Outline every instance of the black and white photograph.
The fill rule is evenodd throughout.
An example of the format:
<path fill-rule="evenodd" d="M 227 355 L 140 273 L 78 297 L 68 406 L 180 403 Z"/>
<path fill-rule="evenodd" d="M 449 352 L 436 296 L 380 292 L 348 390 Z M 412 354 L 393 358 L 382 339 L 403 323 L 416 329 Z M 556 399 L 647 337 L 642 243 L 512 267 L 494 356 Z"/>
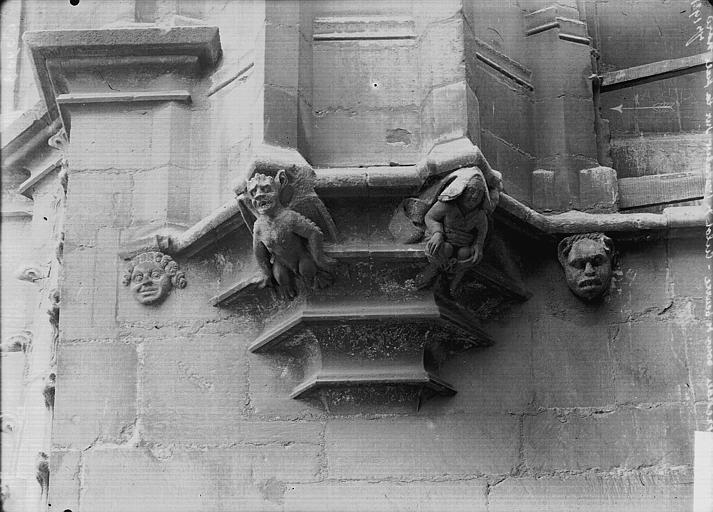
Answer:
<path fill-rule="evenodd" d="M 713 512 L 713 2 L 709 0 L 5 0 L 0 3 L 0 327 L 1 511 L 13 512 Z"/>

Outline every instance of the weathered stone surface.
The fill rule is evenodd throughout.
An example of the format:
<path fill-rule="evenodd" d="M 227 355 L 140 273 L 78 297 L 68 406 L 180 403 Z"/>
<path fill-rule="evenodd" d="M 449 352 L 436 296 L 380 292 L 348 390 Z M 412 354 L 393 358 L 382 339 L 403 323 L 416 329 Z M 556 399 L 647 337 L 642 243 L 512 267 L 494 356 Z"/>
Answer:
<path fill-rule="evenodd" d="M 264 141 L 268 143 L 288 147 L 297 147 L 298 143 L 298 97 L 295 90 L 282 88 L 266 84 L 264 92 L 264 99 L 265 103 L 264 112 Z"/>
<path fill-rule="evenodd" d="M 263 448 L 249 446 L 181 452 L 159 447 L 150 450 L 95 450 L 85 453 L 83 487 L 81 507 L 90 510 L 139 510 L 148 508 L 157 511 L 230 510 L 282 510 L 279 505 L 265 500 L 271 494 L 263 492 L 281 482 L 314 482 L 319 471 L 316 447 L 296 444 Z"/>
<path fill-rule="evenodd" d="M 707 345 L 706 341 L 711 334 L 708 330 L 708 325 L 695 317 L 693 311 L 693 304 L 687 302 L 674 318 L 671 328 L 671 337 L 670 347 L 677 347 L 677 354 L 680 354 L 680 346 L 685 344 L 686 359 L 688 374 L 688 382 L 682 389 L 680 381 L 678 387 L 685 396 L 691 396 L 696 400 L 703 400 L 707 395 L 707 375 L 709 375 L 707 365 Z M 680 366 L 680 362 L 676 360 L 676 366 Z"/>
<path fill-rule="evenodd" d="M 93 234 L 94 229 L 105 227 L 123 228 L 128 226 L 132 220 L 131 188 L 133 184 L 131 176 L 127 173 L 105 172 L 85 172 L 74 174 L 68 183 L 66 222 L 67 230 L 65 236 L 68 244 L 79 244 L 89 242 L 88 235 Z"/>
<path fill-rule="evenodd" d="M 118 259 L 116 255 L 118 248 L 118 232 L 110 227 L 93 231 L 95 239 L 87 246 L 68 240 L 65 246 L 64 259 L 61 321 L 60 326 L 63 340 L 70 340 L 86 338 L 112 338 L 117 331 L 116 316 L 117 307 L 116 300 L 116 291 L 119 284 Z M 80 291 L 71 293 L 72 288 Z"/>
<path fill-rule="evenodd" d="M 463 20 L 459 12 L 456 15 L 444 20 L 432 24 L 426 28 L 419 41 L 419 62 L 422 66 L 420 80 L 421 94 L 424 98 L 430 89 L 434 87 L 459 81 L 465 78 L 464 38 L 463 31 Z M 461 104 L 462 109 L 466 104 Z"/>
<path fill-rule="evenodd" d="M 493 168 L 503 171 L 503 179 L 506 193 L 526 204 L 531 203 L 531 174 L 535 166 L 535 157 L 525 152 L 490 133 L 487 129 L 482 129 L 481 134 L 482 148 Z"/>
<path fill-rule="evenodd" d="M 472 65 L 473 70 L 469 69 L 468 80 L 469 85 L 474 88 L 480 104 L 480 109 L 482 128 L 488 130 L 495 136 L 530 154 L 534 154 L 537 148 L 532 144 L 536 135 L 531 123 L 523 120 L 529 119 L 534 111 L 534 98 L 523 89 L 504 85 L 505 78 L 490 67 L 476 59 Z M 523 122 L 514 123 L 510 121 L 516 118 L 522 118 Z M 502 168 L 506 177 L 511 173 Z M 491 158 L 490 154 L 486 155 Z"/>
<path fill-rule="evenodd" d="M 534 402 L 537 406 L 550 407 L 586 407 L 601 406 L 614 403 L 614 362 L 608 346 L 609 333 L 606 327 L 595 324 L 588 325 L 564 318 L 549 317 L 536 319 L 533 326 L 532 362 L 533 380 L 535 397 Z"/>
<path fill-rule="evenodd" d="M 466 87 L 465 81 L 461 81 L 454 84 L 439 86 L 432 89 L 424 101 L 421 113 L 422 142 L 427 150 L 434 144 L 465 136 L 468 130 L 469 113 L 467 108 Z"/>
<path fill-rule="evenodd" d="M 324 413 L 324 409 L 321 404 L 302 400 L 297 400 L 290 398 L 290 393 L 303 379 L 302 363 L 292 355 L 279 353 L 266 356 L 260 356 L 254 355 L 249 357 L 249 407 L 251 412 L 261 418 L 289 419 L 302 418 L 320 418 Z"/>
<path fill-rule="evenodd" d="M 558 206 L 556 195 L 555 172 L 551 170 L 542 169 L 538 169 L 532 172 L 532 204 L 534 208 L 540 211 L 556 210 Z"/>
<path fill-rule="evenodd" d="M 391 512 L 398 511 L 409 512 L 417 510 L 421 512 L 440 512 L 445 510 L 456 512 L 478 512 L 486 510 L 485 497 L 485 481 L 480 478 L 461 482 L 419 482 L 410 484 L 386 482 L 336 482 L 328 481 L 318 484 L 296 485 L 288 486 L 283 495 L 285 512 L 354 512 L 366 510 L 374 512 Z"/>
<path fill-rule="evenodd" d="M 72 140 L 68 156 L 71 163 L 71 173 L 86 170 L 104 170 L 111 169 L 132 170 L 152 167 L 150 158 L 153 129 L 151 109 L 139 106 L 110 109 L 110 112 L 104 105 L 92 105 L 82 107 L 81 115 L 73 115 L 72 120 Z M 120 133 L 121 137 L 116 136 Z"/>
<path fill-rule="evenodd" d="M 638 318 L 643 314 L 664 312 L 671 304 L 673 296 L 667 278 L 667 263 L 666 250 L 663 242 L 654 242 L 647 244 L 618 244 L 620 277 L 614 280 L 614 287 L 611 293 L 612 301 L 612 307 L 618 310 L 622 320 L 634 319 Z"/>
<path fill-rule="evenodd" d="M 314 142 L 311 148 L 312 164 L 316 166 L 333 166 L 337 167 L 367 165 L 406 165 L 415 164 L 419 159 L 419 150 L 420 145 L 419 132 L 420 121 L 417 107 L 401 108 L 355 111 L 338 109 L 315 115 L 313 134 Z M 389 139 L 389 133 L 394 130 L 402 130 L 410 134 L 408 145 L 404 139 L 398 140 Z M 347 146 L 344 141 L 347 134 L 350 142 Z"/>
<path fill-rule="evenodd" d="M 611 142 L 611 153 L 614 167 L 622 178 L 656 174 L 699 171 L 700 163 L 705 159 L 705 134 L 652 134 L 648 133 L 643 137 L 637 132 L 636 136 L 613 138 Z M 618 115 L 615 111 L 611 115 Z"/>
<path fill-rule="evenodd" d="M 693 420 L 691 411 L 685 406 L 661 406 L 648 409 L 618 409 L 611 412 L 607 409 L 600 409 L 576 411 L 545 411 L 532 416 L 526 416 L 524 426 L 524 453 L 526 466 L 535 471 L 541 472 L 598 469 L 606 472 L 615 469 L 631 469 L 662 464 L 673 466 L 687 464 L 692 460 L 692 438 Z"/>
<path fill-rule="evenodd" d="M 708 276 L 707 264 L 710 260 L 705 259 L 706 249 L 705 234 L 701 232 L 701 236 L 688 239 L 668 239 L 667 246 L 668 267 L 670 271 L 671 288 L 675 297 L 692 297 L 699 298 L 705 296 L 705 277 Z"/>
<path fill-rule="evenodd" d="M 678 401 L 686 399 L 689 387 L 689 374 L 686 359 L 686 338 L 673 337 L 672 326 L 667 322 L 650 319 L 648 320 L 628 323 L 617 327 L 612 340 L 612 351 L 616 363 L 615 378 L 617 403 L 647 403 Z"/>
<path fill-rule="evenodd" d="M 54 445 L 68 449 L 85 449 L 91 445 L 106 443 L 122 443 L 128 441 L 132 434 L 137 415 L 136 405 L 137 377 L 136 371 L 138 363 L 136 349 L 133 345 L 113 342 L 85 342 L 62 346 L 58 358 L 53 440 Z"/>
<path fill-rule="evenodd" d="M 692 476 L 687 471 L 665 474 L 633 474 L 618 476 L 572 476 L 536 479 L 532 478 L 509 478 L 490 489 L 489 498 L 489 512 L 614 512 L 637 511 L 666 512 L 684 512 L 690 510 L 692 503 Z"/>
<path fill-rule="evenodd" d="M 238 344 L 233 344 L 229 338 L 199 334 L 188 337 L 178 337 L 167 339 L 153 339 L 144 343 L 140 348 L 142 359 L 142 418 L 146 439 L 158 443 L 162 442 L 208 444 L 240 441 L 242 436 L 241 430 L 235 427 L 243 418 L 247 401 L 247 370 L 244 349 Z"/>
<path fill-rule="evenodd" d="M 507 320 L 488 323 L 488 333 L 494 341 L 494 345 L 482 350 L 472 350 L 451 356 L 441 365 L 441 374 L 459 393 L 448 399 L 430 399 L 421 405 L 422 414 L 438 415 L 454 413 L 471 414 L 475 412 L 517 412 L 525 410 L 534 397 L 532 358 L 533 351 L 532 328 L 527 317 L 522 313 L 514 313 Z"/>
<path fill-rule="evenodd" d="M 593 209 L 601 212 L 613 211 L 616 207 L 618 197 L 617 176 L 616 171 L 609 167 L 598 166 L 594 168 L 579 170 L 579 197 L 581 210 Z"/>
<path fill-rule="evenodd" d="M 50 507 L 57 507 L 58 510 L 79 510 L 79 504 L 81 461 L 82 454 L 78 451 L 52 451 L 50 458 L 50 468 L 51 482 L 48 503 Z"/>
<path fill-rule="evenodd" d="M 329 477 L 342 479 L 425 478 L 446 475 L 472 475 L 508 473 L 518 463 L 517 420 L 513 415 L 497 414 L 485 414 L 426 417 L 383 418 L 374 420 L 336 419 L 328 421 L 325 436 L 327 463 Z"/>

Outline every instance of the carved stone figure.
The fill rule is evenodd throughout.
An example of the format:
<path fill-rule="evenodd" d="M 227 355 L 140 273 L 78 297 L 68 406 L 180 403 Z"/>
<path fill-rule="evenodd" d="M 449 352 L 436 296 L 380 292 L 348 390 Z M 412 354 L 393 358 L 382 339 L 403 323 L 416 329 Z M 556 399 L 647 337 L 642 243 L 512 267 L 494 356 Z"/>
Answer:
<path fill-rule="evenodd" d="M 126 270 L 122 281 L 124 285 L 130 286 L 136 300 L 143 305 L 148 305 L 160 303 L 167 297 L 173 287 L 184 288 L 187 283 L 184 272 L 180 271 L 178 265 L 172 257 L 160 252 L 150 251 L 140 254 L 132 259 Z"/>
<path fill-rule="evenodd" d="M 332 220 L 315 194 L 313 201 L 300 203 L 285 169 L 278 171 L 274 177 L 257 173 L 247 182 L 245 194 L 238 196 L 243 217 L 253 236 L 253 249 L 261 274 L 258 287 L 276 286 L 284 297 L 293 298 L 297 295 L 296 278 L 302 280 L 306 286 L 314 289 L 328 286 L 333 281 L 332 268 L 336 262 L 325 254 L 323 248 L 324 232 L 317 223 L 333 227 Z"/>
<path fill-rule="evenodd" d="M 602 233 L 588 233 L 567 237 L 558 244 L 558 259 L 564 270 L 567 283 L 574 294 L 587 301 L 592 301 L 602 296 L 609 288 L 612 275 L 613 241 Z"/>
<path fill-rule="evenodd" d="M 402 203 L 403 214 L 411 222 L 405 226 L 395 218 L 390 227 L 396 238 L 410 244 L 426 239 L 425 253 L 430 265 L 417 279 L 417 286 L 422 288 L 430 285 L 440 275 L 444 274 L 450 277 L 450 292 L 454 293 L 466 272 L 481 261 L 490 222 L 489 218 L 497 205 L 502 187 L 502 179 L 499 172 L 492 170 L 489 182 L 478 167 L 466 167 L 454 171 L 423 191 L 418 198 L 409 198 Z"/>

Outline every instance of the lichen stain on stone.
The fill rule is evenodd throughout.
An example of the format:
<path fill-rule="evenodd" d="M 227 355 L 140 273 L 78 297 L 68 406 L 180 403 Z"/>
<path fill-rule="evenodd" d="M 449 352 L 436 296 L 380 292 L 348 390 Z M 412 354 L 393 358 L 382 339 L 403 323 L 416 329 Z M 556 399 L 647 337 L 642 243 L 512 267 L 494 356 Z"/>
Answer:
<path fill-rule="evenodd" d="M 396 144 L 411 145 L 411 133 L 407 130 L 400 128 L 390 129 L 386 131 L 386 142 L 390 144 Z"/>
<path fill-rule="evenodd" d="M 258 487 L 263 497 L 267 500 L 281 505 L 284 501 L 284 497 L 287 487 L 283 482 L 271 477 L 271 478 L 260 483 Z"/>

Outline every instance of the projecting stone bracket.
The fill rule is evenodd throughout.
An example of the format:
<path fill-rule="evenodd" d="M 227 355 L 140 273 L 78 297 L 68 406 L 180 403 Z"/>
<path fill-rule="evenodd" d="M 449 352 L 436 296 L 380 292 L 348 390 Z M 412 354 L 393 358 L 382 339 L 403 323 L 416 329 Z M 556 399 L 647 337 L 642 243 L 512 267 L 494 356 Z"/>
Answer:
<path fill-rule="evenodd" d="M 289 393 L 294 398 L 308 398 L 319 392 L 339 392 L 346 389 L 403 388 L 416 389 L 422 397 L 435 394 L 449 397 L 457 390 L 439 375 L 439 366 L 449 355 L 475 347 L 488 347 L 493 341 L 481 324 L 502 308 L 527 299 L 529 294 L 520 283 L 487 264 L 476 266 L 468 276 L 456 302 L 439 291 L 417 290 L 414 279 L 426 263 L 422 245 L 372 244 L 360 245 L 327 245 L 324 252 L 339 262 L 334 286 L 325 290 L 301 293 L 297 299 L 277 303 L 279 312 L 266 320 L 262 332 L 250 345 L 249 351 L 257 354 L 290 353 L 301 364 L 303 379 Z M 248 274 L 210 300 L 214 306 L 229 307 L 236 303 L 275 302 L 260 285 L 259 276 Z"/>
<path fill-rule="evenodd" d="M 448 396 L 456 392 L 455 388 L 438 376 L 438 367 L 445 354 L 465 350 L 472 347 L 492 345 L 493 341 L 481 328 L 479 322 L 469 317 L 455 304 L 439 301 L 433 296 L 426 296 L 407 304 L 384 302 L 362 303 L 308 300 L 281 318 L 273 320 L 248 349 L 255 353 L 267 353 L 281 351 L 292 351 L 300 353 L 305 379 L 291 391 L 291 398 L 303 398 L 318 390 L 357 386 L 410 386 L 429 390 L 437 394 Z"/>

